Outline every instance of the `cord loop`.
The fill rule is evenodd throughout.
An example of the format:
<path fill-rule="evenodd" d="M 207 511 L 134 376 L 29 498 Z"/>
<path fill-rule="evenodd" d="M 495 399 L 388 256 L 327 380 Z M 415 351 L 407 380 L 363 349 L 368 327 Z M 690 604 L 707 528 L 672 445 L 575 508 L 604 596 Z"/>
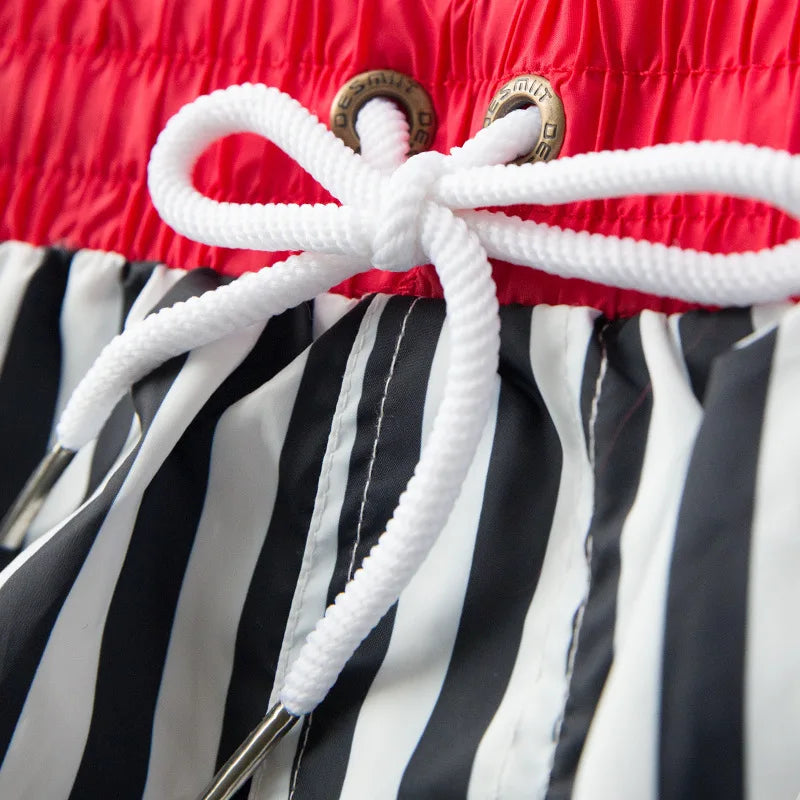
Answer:
<path fill-rule="evenodd" d="M 380 209 L 374 215 L 375 233 L 373 238 L 371 262 L 374 268 L 383 270 L 404 271 L 426 261 L 429 256 L 422 241 L 424 219 L 431 209 L 431 195 L 432 189 L 445 169 L 446 156 L 432 151 L 413 156 L 395 170 L 386 180 L 382 192 Z"/>

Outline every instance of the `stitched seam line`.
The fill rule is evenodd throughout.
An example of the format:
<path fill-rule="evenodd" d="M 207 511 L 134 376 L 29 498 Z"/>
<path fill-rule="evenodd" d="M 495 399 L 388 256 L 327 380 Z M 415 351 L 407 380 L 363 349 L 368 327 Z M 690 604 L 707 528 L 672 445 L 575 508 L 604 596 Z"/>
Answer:
<path fill-rule="evenodd" d="M 342 62 L 335 63 L 299 60 L 291 57 L 272 59 L 267 56 L 251 54 L 234 55 L 223 52 L 198 51 L 194 52 L 178 49 L 168 51 L 155 48 L 136 49 L 105 43 L 83 44 L 59 41 L 8 39 L 0 41 L 0 50 L 24 50 L 37 49 L 49 54 L 59 53 L 76 56 L 90 55 L 123 58 L 133 61 L 154 60 L 202 64 L 222 61 L 234 66 L 257 64 L 272 68 L 287 67 L 337 72 L 343 69 Z M 769 63 L 753 63 L 718 66 L 712 65 L 693 67 L 664 67 L 640 69 L 600 65 L 583 65 L 561 66 L 542 64 L 526 64 L 513 71 L 505 71 L 489 76 L 468 74 L 463 77 L 451 75 L 439 80 L 425 80 L 426 85 L 472 85 L 480 82 L 498 86 L 521 71 L 533 71 L 545 74 L 569 75 L 591 73 L 637 77 L 662 77 L 732 74 L 754 71 L 766 71 L 798 68 L 800 59 L 784 59 Z"/>
<path fill-rule="evenodd" d="M 557 748 L 560 742 L 572 678 L 574 673 L 575 663 L 585 611 L 591 589 L 592 572 L 593 538 L 590 531 L 586 536 L 585 553 L 587 568 L 587 584 L 585 592 L 575 616 L 573 637 L 569 649 L 565 674 L 565 681 L 566 687 L 563 706 L 561 712 L 553 730 L 553 744 L 551 765 L 549 771 L 551 775 Z M 603 382 L 607 369 L 608 356 L 604 338 L 604 332 L 608 326 L 607 322 L 599 333 L 598 338 L 601 344 L 601 362 L 591 407 L 589 433 L 589 458 L 593 475 L 596 461 L 596 445 L 595 426 L 597 421 L 599 404 Z"/>
<path fill-rule="evenodd" d="M 393 377 L 401 344 L 404 337 L 409 317 L 420 298 L 415 298 L 406 312 L 401 325 L 381 398 L 369 465 L 360 507 L 355 540 L 352 550 L 348 572 L 348 580 L 352 578 L 356 553 L 360 543 L 364 512 L 367 498 L 368 490 L 370 484 L 383 422 L 386 400 L 390 384 Z M 293 800 L 295 788 L 313 717 L 313 711 L 308 718 L 303 742 L 299 751 L 292 780 L 292 786 L 288 800 Z"/>
<path fill-rule="evenodd" d="M 510 745 L 505 754 L 496 782 L 492 800 L 500 800 L 503 787 L 507 780 L 506 776 L 511 766 L 511 754 L 520 737 L 519 731 L 526 708 L 521 708 L 517 714 Z M 569 387 L 570 383 L 567 368 L 569 353 L 570 330 L 574 319 L 574 313 L 569 309 L 564 327 L 561 373 L 562 386 Z M 574 495 L 569 505 L 574 521 L 578 521 L 578 512 L 586 478 L 586 471 L 581 468 L 578 472 L 579 479 L 575 487 Z M 573 397 L 567 396 L 566 400 L 571 412 L 571 420 L 577 440 L 582 443 L 584 435 L 577 404 L 572 402 Z M 553 745 L 550 756 L 550 769 L 542 777 L 543 784 L 536 787 L 535 797 L 544 796 L 549 779 L 555 750 Z M 553 629 L 552 625 L 548 623 L 543 638 L 543 646 L 546 650 Z M 572 562 L 571 549 L 566 572 L 571 570 Z M 571 652 L 568 661 L 572 660 L 574 667 L 574 656 Z M 563 709 L 558 723 L 559 727 L 563 719 Z M 596 385 L 595 394 L 600 390 Z M 555 746 L 556 736 L 552 740 Z M 572 526 L 568 519 L 567 526 Z M 568 387 L 565 394 L 569 395 Z"/>
<path fill-rule="evenodd" d="M 511 739 L 497 771 L 495 785 L 492 794 L 492 800 L 500 800 L 503 787 L 506 782 L 506 776 L 511 766 L 511 755 L 519 738 L 519 731 L 524 713 L 527 709 L 523 706 L 517 712 L 512 730 Z M 531 339 L 529 343 L 529 360 L 535 384 L 536 377 L 530 355 L 532 343 L 535 309 L 531 309 Z M 568 386 L 566 370 L 566 363 L 565 359 L 562 363 L 563 386 Z M 509 681 L 509 685 L 513 674 L 513 670 L 517 667 L 515 662 Z M 565 335 L 565 353 L 566 351 L 566 333 Z M 545 641 L 547 636 L 545 633 Z"/>
<path fill-rule="evenodd" d="M 542 797 L 544 797 L 551 777 L 556 750 L 561 733 L 575 660 L 576 644 L 573 653 L 573 644 L 571 641 L 567 661 L 567 668 L 565 672 L 565 696 L 556 725 L 553 730 L 547 773 L 542 777 Z M 571 507 L 576 530 L 580 529 L 579 511 L 587 480 L 588 471 L 584 467 L 585 462 L 581 461 L 579 472 L 579 480 Z M 580 411 L 580 383 L 578 383 L 578 391 L 574 402 L 569 402 L 572 413 L 572 423 L 582 451 L 584 446 L 584 434 Z M 563 379 L 565 387 L 570 385 L 567 370 L 569 339 L 569 329 L 576 312 L 570 308 L 567 312 L 567 323 L 564 340 L 563 363 Z M 574 561 L 574 550 L 570 547 L 566 573 L 570 574 Z M 589 584 L 581 604 L 579 634 L 583 619 L 583 610 L 588 599 Z M 587 572 L 589 581 L 591 581 L 591 553 L 587 557 Z M 602 379 L 595 385 L 595 395 L 598 401 L 602 386 Z M 601 338 L 602 353 L 601 358 L 601 368 L 604 378 L 603 358 L 606 354 L 604 342 Z M 566 584 L 562 584 L 562 594 Z"/>
<path fill-rule="evenodd" d="M 599 337 L 601 344 L 601 362 L 595 387 L 591 408 L 589 424 L 589 453 L 590 463 L 593 473 L 596 467 L 596 424 L 599 408 L 599 403 L 602 385 L 607 369 L 607 352 L 603 336 L 604 328 L 599 332 Z"/>
<path fill-rule="evenodd" d="M 318 539 L 324 511 L 327 507 L 330 490 L 333 461 L 338 449 L 343 417 L 348 406 L 353 383 L 353 376 L 366 340 L 367 333 L 377 312 L 377 305 L 374 299 L 368 307 L 357 335 L 351 357 L 348 361 L 339 402 L 335 411 L 319 484 L 321 490 L 316 501 L 308 537 L 309 545 L 307 561 L 303 564 L 302 573 L 298 582 L 296 610 L 289 619 L 286 634 L 286 646 L 281 654 L 276 672 L 276 684 L 281 684 L 285 676 L 289 657 L 294 648 L 296 631 L 305 601 L 305 595 L 314 565 L 318 547 Z"/>
<path fill-rule="evenodd" d="M 303 756 L 305 752 L 309 736 L 309 733 L 313 718 L 313 711 L 308 717 L 298 756 L 296 765 L 292 779 L 288 800 L 293 800 L 296 788 L 300 765 Z"/>
<path fill-rule="evenodd" d="M 393 377 L 401 344 L 404 337 L 408 321 L 413 310 L 418 301 L 417 297 L 410 305 L 403 319 L 396 343 L 380 402 L 379 411 L 368 470 L 361 501 L 355 541 L 353 545 L 348 572 L 348 579 L 352 578 L 357 550 L 361 540 L 361 534 L 365 509 L 374 466 L 376 459 L 378 444 L 381 433 L 389 387 Z"/>

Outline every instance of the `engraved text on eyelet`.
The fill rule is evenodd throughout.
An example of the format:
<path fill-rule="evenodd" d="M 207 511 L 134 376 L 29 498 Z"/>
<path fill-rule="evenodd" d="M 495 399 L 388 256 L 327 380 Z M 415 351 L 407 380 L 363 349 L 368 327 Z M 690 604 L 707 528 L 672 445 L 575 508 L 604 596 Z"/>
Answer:
<path fill-rule="evenodd" d="M 533 148 L 526 154 L 518 158 L 514 163 L 518 164 L 548 161 L 557 156 L 564 141 L 566 122 L 563 104 L 548 80 L 541 76 L 533 74 L 523 74 L 515 77 L 501 87 L 490 102 L 484 122 L 484 128 L 513 110 L 534 104 L 539 108 L 542 120 L 542 126 L 539 138 Z"/>
<path fill-rule="evenodd" d="M 332 102 L 330 116 L 330 127 L 333 133 L 356 152 L 360 152 L 360 144 L 355 127 L 355 121 L 360 109 L 367 101 L 376 97 L 385 97 L 394 101 L 405 111 L 409 124 L 409 156 L 427 150 L 432 143 L 436 125 L 436 118 L 431 98 L 421 85 L 402 73 L 392 70 L 373 70 L 356 75 L 338 91 Z"/>

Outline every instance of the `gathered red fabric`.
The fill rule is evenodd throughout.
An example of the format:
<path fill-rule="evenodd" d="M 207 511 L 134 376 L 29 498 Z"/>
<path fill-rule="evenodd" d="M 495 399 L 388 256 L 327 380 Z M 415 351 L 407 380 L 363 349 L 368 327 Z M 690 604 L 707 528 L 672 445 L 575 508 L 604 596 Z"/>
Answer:
<path fill-rule="evenodd" d="M 354 74 L 368 69 L 393 68 L 412 76 L 430 91 L 440 121 L 433 147 L 442 150 L 464 141 L 480 127 L 491 96 L 503 82 L 523 71 L 547 76 L 563 99 L 568 126 L 562 155 L 691 140 L 724 138 L 800 152 L 800 79 L 800 4 L 761 0 L 656 0 L 642 4 L 619 0 L 390 0 L 378 3 L 337 0 L 288 0 L 284 3 L 157 0 L 68 0 L 8 0 L 0 6 L 0 83 L 4 113 L 0 117 L 0 238 L 117 251 L 129 258 L 158 260 L 175 267 L 210 266 L 232 276 L 273 262 L 279 255 L 208 248 L 178 235 L 161 222 L 147 196 L 146 167 L 150 149 L 167 119 L 183 104 L 214 89 L 242 82 L 263 82 L 285 90 L 326 121 L 334 92 Z M 756 202 L 716 196 L 664 196 L 509 209 L 524 217 L 568 228 L 638 238 L 719 252 L 760 249 L 799 235 L 800 226 L 785 215 Z M 331 200 L 320 186 L 272 145 L 243 134 L 211 147 L 196 167 L 197 186 L 216 198 L 247 202 L 314 202 Z M 547 274 L 498 262 L 494 268 L 501 302 L 589 304 L 611 315 L 624 316 L 646 308 L 676 312 L 687 304 Z M 352 297 L 376 290 L 435 297 L 442 293 L 431 267 L 422 267 L 405 274 L 369 272 L 337 288 Z"/>

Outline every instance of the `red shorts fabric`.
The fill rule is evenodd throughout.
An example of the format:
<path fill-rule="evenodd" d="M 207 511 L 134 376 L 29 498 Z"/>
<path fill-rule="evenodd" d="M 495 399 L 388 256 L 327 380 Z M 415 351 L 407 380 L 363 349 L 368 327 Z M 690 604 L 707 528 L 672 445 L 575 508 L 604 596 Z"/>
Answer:
<path fill-rule="evenodd" d="M 178 236 L 158 219 L 146 189 L 146 159 L 160 129 L 177 109 L 200 94 L 238 82 L 265 82 L 288 92 L 326 121 L 332 96 L 349 77 L 365 69 L 394 68 L 413 76 L 430 91 L 440 120 L 434 146 L 440 151 L 462 142 L 480 127 L 490 97 L 504 81 L 521 72 L 546 75 L 564 100 L 568 128 L 562 155 L 686 140 L 728 139 L 800 151 L 800 122 L 791 109 L 798 107 L 800 50 L 798 4 L 742 0 L 659 0 L 642 4 L 621 0 L 500 0 L 357 3 L 335 0 L 262 3 L 160 0 L 88 2 L 8 0 L 0 8 L 0 83 L 4 113 L 0 117 L 0 239 L 116 251 L 131 259 L 153 259 L 184 268 L 207 265 L 232 276 L 276 260 L 280 255 L 213 249 Z M 565 227 L 723 252 L 762 248 L 798 235 L 798 225 L 785 215 L 758 203 L 726 197 L 663 195 L 510 210 L 525 217 Z M 317 184 L 271 145 L 240 135 L 211 148 L 197 167 L 197 185 L 215 197 L 241 201 L 317 202 L 329 199 Z M 687 307 L 677 301 L 618 290 L 498 263 L 495 271 L 502 303 L 585 303 L 612 315 L 629 315 L 647 307 L 669 312 Z M 355 297 L 376 290 L 425 296 L 439 296 L 440 287 L 430 267 L 403 274 L 367 273 L 343 284 L 339 290 Z"/>

